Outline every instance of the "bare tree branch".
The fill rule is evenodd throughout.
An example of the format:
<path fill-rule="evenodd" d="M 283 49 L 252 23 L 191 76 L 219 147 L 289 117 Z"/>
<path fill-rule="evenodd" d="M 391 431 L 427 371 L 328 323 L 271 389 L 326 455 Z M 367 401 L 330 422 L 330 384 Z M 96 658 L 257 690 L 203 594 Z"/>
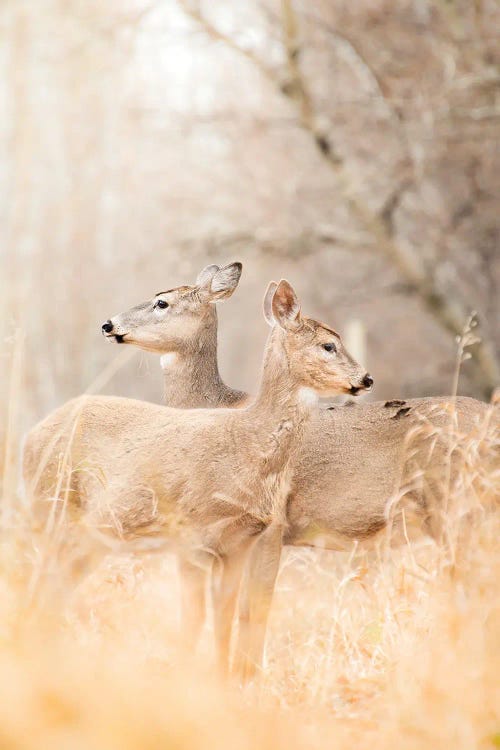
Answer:
<path fill-rule="evenodd" d="M 314 13 L 306 12 L 305 17 L 311 20 L 315 25 L 336 41 L 344 58 L 361 79 L 365 81 L 371 90 L 370 102 L 381 105 L 388 119 L 398 127 L 398 133 L 406 148 L 407 146 L 404 132 L 401 126 L 400 118 L 387 91 L 383 81 L 364 57 L 355 42 L 345 34 L 340 32 L 325 22 Z"/>
<path fill-rule="evenodd" d="M 196 7 L 188 0 L 178 0 L 186 15 L 202 27 L 206 34 L 213 40 L 217 42 L 222 42 L 228 47 L 240 55 L 244 57 L 260 70 L 262 74 L 273 82 L 276 82 L 276 76 L 274 72 L 271 68 L 264 64 L 262 60 L 250 50 L 242 47 L 235 42 L 232 38 L 220 32 L 206 17 L 202 15 L 198 7 Z"/>
<path fill-rule="evenodd" d="M 440 325 L 455 336 L 460 335 L 470 312 L 465 305 L 457 299 L 452 300 L 440 290 L 433 275 L 428 272 L 417 255 L 392 236 L 387 216 L 387 202 L 380 214 L 375 214 L 358 195 L 357 187 L 343 159 L 337 152 L 329 134 L 319 124 L 313 101 L 300 67 L 301 48 L 298 20 L 292 0 L 281 0 L 283 41 L 287 74 L 285 81 L 280 80 L 280 76 L 251 51 L 240 47 L 235 41 L 215 28 L 198 9 L 194 9 L 187 0 L 178 0 L 186 12 L 212 39 L 223 43 L 256 66 L 268 80 L 272 82 L 287 99 L 295 105 L 299 124 L 311 138 L 323 159 L 336 174 L 339 186 L 352 214 L 372 236 L 378 249 L 398 270 L 405 281 L 419 296 L 427 309 Z M 475 348 L 473 377 L 482 393 L 488 397 L 500 380 L 500 368 L 492 345 L 487 341 L 481 341 Z M 388 205 L 397 203 L 397 195 L 393 192 Z"/>

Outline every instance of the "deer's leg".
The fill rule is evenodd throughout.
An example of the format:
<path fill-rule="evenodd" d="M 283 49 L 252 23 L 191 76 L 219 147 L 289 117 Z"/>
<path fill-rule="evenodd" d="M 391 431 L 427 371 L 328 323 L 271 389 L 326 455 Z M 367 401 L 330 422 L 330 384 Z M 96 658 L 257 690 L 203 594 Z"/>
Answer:
<path fill-rule="evenodd" d="M 232 627 L 244 565 L 248 557 L 251 540 L 241 545 L 235 553 L 217 559 L 214 565 L 214 574 L 212 578 L 212 594 L 214 609 L 214 622 L 215 640 L 217 661 L 221 674 L 225 676 L 229 672 L 231 639 Z"/>
<path fill-rule="evenodd" d="M 239 637 L 234 663 L 234 671 L 244 683 L 248 681 L 262 664 L 267 623 L 271 606 L 275 583 L 279 569 L 283 535 L 283 527 L 279 524 L 271 524 L 258 537 L 250 550 L 242 595 L 240 602 Z"/>
<path fill-rule="evenodd" d="M 206 569 L 199 564 L 188 559 L 181 557 L 178 563 L 181 587 L 181 606 L 182 634 L 187 646 L 194 649 L 197 644 L 204 623 L 206 610 L 205 584 L 206 580 Z"/>

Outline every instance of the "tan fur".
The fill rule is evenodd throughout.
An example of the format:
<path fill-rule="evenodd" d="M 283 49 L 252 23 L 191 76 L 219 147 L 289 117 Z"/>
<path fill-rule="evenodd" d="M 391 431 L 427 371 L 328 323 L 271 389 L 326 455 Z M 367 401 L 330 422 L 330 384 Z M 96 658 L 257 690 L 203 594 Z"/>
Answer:
<path fill-rule="evenodd" d="M 298 464 L 285 508 L 287 518 L 258 535 L 259 543 L 253 547 L 251 570 L 258 571 L 264 559 L 267 584 L 250 575 L 249 588 L 265 589 L 269 605 L 273 578 L 277 571 L 276 540 L 294 545 L 322 545 L 336 550 L 347 546 L 355 540 L 374 540 L 390 526 L 394 536 L 402 538 L 403 517 L 406 529 L 411 512 L 423 529 L 439 537 L 442 517 L 439 501 L 442 496 L 450 441 L 447 437 L 453 424 L 453 441 L 482 440 L 481 428 L 488 416 L 486 404 L 470 399 L 427 398 L 396 402 L 353 405 L 321 411 L 307 422 Z M 165 374 L 167 403 L 180 407 L 242 405 L 248 397 L 221 382 L 217 365 L 217 323 L 211 281 L 220 268 L 213 265 L 202 271 L 195 286 L 183 286 L 159 295 L 170 303 L 172 315 L 156 318 L 153 307 L 156 298 L 112 319 L 116 332 L 127 332 L 126 342 L 169 355 L 170 364 Z M 217 605 L 216 627 L 223 659 L 227 659 L 230 628 L 242 566 L 248 547 L 243 543 L 236 558 L 218 558 L 219 580 L 213 584 Z M 49 448 L 55 436 L 65 432 L 84 402 L 76 401 L 58 410 L 32 432 L 27 443 L 26 472 L 32 479 L 40 463 L 41 447 Z M 125 492 L 119 512 L 110 513 L 106 523 L 122 534 L 135 527 L 135 534 L 143 536 L 158 510 L 154 496 L 145 490 L 129 498 Z M 184 561 L 182 566 L 184 606 L 187 614 L 185 626 L 195 639 L 204 607 L 199 565 Z M 72 477 L 75 498 L 82 473 L 99 476 L 99 451 L 89 450 L 89 456 L 82 453 Z M 240 264 L 229 264 L 218 277 L 226 280 L 216 298 L 231 294 L 240 276 L 233 270 Z M 264 480 L 272 486 L 262 494 L 285 497 L 290 479 L 284 473 L 277 489 L 272 475 Z M 45 485 L 61 464 L 66 437 L 51 454 L 61 456 L 40 479 Z M 271 303 L 276 286 L 271 285 L 264 306 L 266 320 L 273 322 Z M 120 409 L 124 430 L 133 418 L 125 413 L 131 402 L 121 402 Z M 223 492 L 218 499 L 225 525 L 229 495 Z M 453 450 L 451 480 L 459 463 L 459 446 Z M 250 618 L 247 600 L 243 619 Z M 260 602 L 265 601 L 261 591 L 255 594 Z M 44 486 L 48 496 L 54 488 Z"/>
<path fill-rule="evenodd" d="M 219 407 L 243 405 L 248 399 L 247 395 L 226 385 L 220 377 L 217 359 L 217 321 L 216 302 L 231 296 L 239 281 L 241 270 L 241 263 L 232 263 L 222 267 L 211 265 L 201 271 L 194 286 L 185 285 L 159 293 L 149 300 L 111 318 L 112 330 L 105 334 L 110 340 L 139 347 L 144 350 L 164 355 L 164 400 L 167 405 L 177 408 L 196 408 Z M 158 308 L 159 299 L 169 306 L 163 309 Z"/>
<path fill-rule="evenodd" d="M 450 422 L 451 399 L 437 397 L 390 403 L 354 404 L 318 412 L 307 426 L 288 507 L 289 525 L 285 538 L 287 544 L 320 544 L 335 548 L 343 547 L 354 539 L 366 539 L 387 526 L 388 504 L 414 475 L 425 470 L 428 474 L 443 466 L 443 456 L 446 451 L 446 430 Z M 215 306 L 200 295 L 197 287 L 184 286 L 166 293 L 176 313 L 179 330 L 166 318 L 157 329 L 156 352 L 175 352 L 175 360 L 165 373 L 167 404 L 185 408 L 192 406 L 242 406 L 249 396 L 231 388 L 220 380 L 217 363 L 217 323 Z M 152 315 L 150 302 L 112 318 L 120 330 L 129 331 L 129 342 L 146 349 L 149 338 L 148 329 Z M 452 403 L 458 430 L 472 438 L 487 413 L 487 405 L 474 399 L 458 398 Z M 431 532 L 436 525 L 429 522 L 431 511 L 424 492 L 413 491 L 405 494 L 406 502 L 421 517 L 423 528 Z M 276 285 L 269 285 L 270 300 L 264 300 L 264 315 L 272 323 L 271 299 Z M 220 267 L 210 266 L 199 274 L 205 283 Z M 432 429 L 442 431 L 429 455 Z M 410 450 L 417 448 L 417 453 L 409 460 L 410 449 L 406 437 L 416 430 Z M 196 320 L 196 324 L 184 325 L 185 315 Z"/>
<path fill-rule="evenodd" d="M 461 443 L 481 439 L 481 430 L 488 416 L 486 405 L 473 399 L 459 398 L 453 401 L 443 397 L 337 407 L 317 413 L 306 427 L 298 464 L 288 500 L 286 525 L 281 529 L 274 527 L 263 534 L 253 549 L 250 569 L 258 571 L 269 549 L 276 550 L 276 540 L 293 545 L 319 545 L 334 549 L 346 548 L 355 541 L 374 542 L 390 528 L 393 542 L 407 536 L 410 521 L 417 521 L 417 527 L 439 538 L 442 526 L 443 496 L 448 455 L 450 426 L 454 425 L 454 440 L 461 436 Z M 199 343 L 200 349 L 210 356 L 198 356 L 192 344 L 188 348 L 188 356 L 182 355 L 182 367 L 170 368 L 166 375 L 170 380 L 169 398 L 181 406 L 189 406 L 193 399 L 193 382 L 204 382 L 203 391 L 211 392 L 206 380 L 212 378 L 221 404 L 240 405 L 247 395 L 220 384 L 216 359 L 216 319 L 214 314 L 203 331 L 210 345 Z M 243 620 L 266 619 L 265 610 L 273 593 L 269 582 L 277 572 L 277 565 L 270 562 L 272 555 L 267 555 L 266 582 L 257 581 L 258 573 L 250 576 L 248 590 L 254 589 L 254 600 L 259 602 L 257 614 L 250 614 L 248 598 L 244 607 Z M 227 582 L 234 608 L 234 566 L 228 566 L 227 578 L 214 593 L 224 601 L 220 610 L 230 610 L 223 584 Z M 264 306 L 265 319 L 272 320 L 271 300 L 274 289 L 271 285 Z M 450 479 L 454 481 L 460 446 L 452 452 Z M 230 629 L 227 621 L 221 624 L 222 640 L 227 642 Z M 251 672 L 255 665 L 248 662 L 239 665 L 243 672 Z M 215 399 L 208 400 L 196 404 L 210 406 Z M 142 315 L 134 317 L 140 329 Z M 240 623 L 240 632 L 246 626 Z M 252 651 L 258 654 L 258 645 Z"/>
<path fill-rule="evenodd" d="M 307 428 L 288 507 L 288 526 L 285 540 L 286 544 L 320 544 L 334 549 L 344 547 L 352 540 L 365 540 L 385 528 L 391 514 L 390 500 L 396 502 L 391 511 L 397 511 L 395 533 L 401 529 L 401 511 L 405 508 L 421 519 L 421 526 L 436 537 L 440 531 L 441 510 L 438 499 L 443 496 L 449 454 L 451 446 L 451 481 L 461 464 L 461 446 L 477 440 L 481 452 L 487 456 L 488 446 L 483 434 L 488 417 L 488 406 L 471 398 L 460 397 L 455 400 L 440 398 L 410 399 L 401 406 L 387 406 L 382 402 L 348 406 L 320 412 Z M 325 457 L 325 442 L 329 448 Z"/>
<path fill-rule="evenodd" d="M 245 409 L 179 410 L 131 400 L 107 397 L 83 397 L 63 406 L 31 431 L 27 439 L 24 464 L 27 485 L 38 500 L 50 504 L 60 483 L 61 456 L 68 455 L 69 500 L 72 518 L 123 538 L 148 535 L 172 537 L 183 542 L 180 547 L 199 554 L 208 553 L 229 562 L 250 547 L 255 537 L 274 524 L 283 529 L 286 523 L 286 507 L 302 432 L 314 408 L 310 391 L 326 395 L 349 391 L 350 387 L 363 388 L 365 373 L 344 348 L 338 335 L 316 321 L 301 317 L 293 290 L 282 281 L 275 292 L 274 326 L 267 346 L 260 392 L 254 401 Z M 336 341 L 337 352 L 326 352 L 322 345 Z"/>

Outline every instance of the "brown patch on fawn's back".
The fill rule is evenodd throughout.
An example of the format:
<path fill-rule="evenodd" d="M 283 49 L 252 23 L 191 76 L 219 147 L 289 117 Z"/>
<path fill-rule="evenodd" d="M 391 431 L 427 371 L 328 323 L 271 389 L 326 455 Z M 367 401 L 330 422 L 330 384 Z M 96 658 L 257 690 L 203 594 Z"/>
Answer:
<path fill-rule="evenodd" d="M 403 407 L 398 410 L 396 414 L 391 417 L 391 419 L 399 419 L 405 416 L 410 412 L 411 408 L 412 407 Z"/>
<path fill-rule="evenodd" d="M 394 399 L 393 400 L 389 400 L 385 402 L 384 406 L 385 408 L 396 407 L 404 406 L 406 402 L 404 400 Z"/>

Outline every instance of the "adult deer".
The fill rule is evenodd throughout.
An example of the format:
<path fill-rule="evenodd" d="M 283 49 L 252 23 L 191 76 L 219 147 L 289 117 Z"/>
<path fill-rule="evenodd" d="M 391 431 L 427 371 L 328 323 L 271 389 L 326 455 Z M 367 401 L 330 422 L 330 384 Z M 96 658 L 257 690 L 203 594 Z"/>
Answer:
<path fill-rule="evenodd" d="M 391 521 L 393 537 L 405 537 L 409 511 L 414 511 L 421 528 L 439 538 L 442 526 L 448 465 L 451 469 L 450 480 L 454 480 L 462 446 L 472 440 L 481 443 L 484 450 L 488 449 L 487 436 L 482 434 L 490 416 L 487 405 L 470 398 L 447 399 L 440 397 L 344 406 L 317 412 L 306 427 L 297 470 L 294 476 L 287 506 L 286 525 L 280 529 L 276 524 L 262 536 L 254 551 L 249 583 L 257 593 L 253 598 L 259 608 L 258 619 L 264 624 L 272 590 L 271 584 L 262 587 L 263 577 L 257 573 L 261 563 L 270 571 L 274 570 L 280 544 L 299 545 L 320 545 L 334 550 L 349 546 L 356 540 L 376 540 Z M 198 406 L 210 406 L 214 404 L 240 405 L 247 396 L 221 382 L 217 364 L 217 324 L 215 310 L 210 306 L 209 314 L 199 306 L 197 286 L 176 288 L 107 321 L 102 331 L 113 340 L 161 353 L 165 375 L 167 403 L 188 407 L 196 396 Z M 203 325 L 181 325 L 185 308 L 203 321 Z M 227 619 L 231 619 L 235 596 L 234 589 L 224 600 Z M 199 276 L 207 286 L 219 267 L 210 265 Z M 202 599 L 203 586 L 201 582 L 194 588 Z M 214 594 L 216 600 L 224 593 L 221 586 Z M 150 343 L 152 326 L 155 332 L 154 346 Z M 202 384 L 199 394 L 193 394 L 197 384 Z M 197 610 L 201 607 L 190 602 L 188 607 Z M 393 512 L 404 508 L 406 515 Z M 244 607 L 246 618 L 250 604 Z M 161 313 L 156 307 L 161 300 Z M 227 622 L 223 631 L 230 631 Z M 207 392 L 211 398 L 202 400 Z"/>
<path fill-rule="evenodd" d="M 56 410 L 28 434 L 25 453 L 25 478 L 28 485 L 37 472 L 49 435 L 56 438 L 45 460 L 46 466 L 32 489 L 37 497 L 51 501 L 60 480 L 60 454 L 66 453 L 71 470 L 68 475 L 69 489 L 67 500 L 73 518 L 100 529 L 112 531 L 123 538 L 151 535 L 178 539 L 178 552 L 191 562 L 193 556 L 213 556 L 222 562 L 222 583 L 215 613 L 218 646 L 227 654 L 234 602 L 245 560 L 257 537 L 262 554 L 256 556 L 265 586 L 268 579 L 274 587 L 291 483 L 304 429 L 316 408 L 317 396 L 365 390 L 374 382 L 345 349 L 338 334 L 323 324 L 302 316 L 296 294 L 288 282 L 271 283 L 264 301 L 265 316 L 272 328 L 265 352 L 261 384 L 257 396 L 246 408 L 180 410 L 127 399 L 108 397 L 83 397 Z M 260 657 L 261 637 L 248 639 L 247 657 L 253 665 Z M 265 569 L 271 547 L 274 553 L 269 561 L 272 575 Z"/>
<path fill-rule="evenodd" d="M 144 350 L 162 355 L 160 360 L 165 373 L 164 398 L 166 405 L 174 408 L 221 407 L 242 406 L 248 399 L 248 395 L 226 385 L 220 377 L 217 359 L 217 304 L 231 296 L 239 283 L 242 269 L 242 263 L 232 262 L 221 267 L 211 264 L 199 273 L 194 285 L 183 285 L 160 293 L 104 324 L 101 331 L 109 340 L 138 346 Z M 27 486 L 35 497 L 50 495 L 44 488 L 47 476 L 53 475 L 53 468 L 47 466 L 57 446 L 63 444 L 60 439 L 79 418 L 80 402 L 72 401 L 56 412 L 59 418 L 45 420 L 29 434 L 26 447 L 24 472 Z M 180 558 L 179 570 L 184 584 L 182 588 L 183 631 L 188 642 L 196 643 L 202 622 L 201 613 L 205 611 L 205 564 L 200 566 L 198 559 Z M 89 558 L 88 554 L 76 555 L 75 571 L 83 572 L 90 562 L 95 562 L 106 550 L 100 545 L 95 545 Z M 67 487 L 68 462 L 62 450 L 59 486 L 55 494 L 62 495 Z M 36 503 L 36 508 L 43 511 L 36 514 L 46 524 L 45 503 Z M 53 527 L 54 511 L 49 519 L 49 527 Z M 81 471 L 80 466 L 73 465 L 72 471 Z M 76 534 L 73 546 L 77 546 L 79 534 Z M 88 463 L 83 456 L 81 462 L 86 467 Z M 73 501 L 77 500 L 73 489 Z"/>
<path fill-rule="evenodd" d="M 243 264 L 234 262 L 221 267 L 211 264 L 200 272 L 194 285 L 185 285 L 160 292 L 151 299 L 105 322 L 102 326 L 102 332 L 109 340 L 122 344 L 134 345 L 144 350 L 161 355 L 161 365 L 164 371 L 164 401 L 167 406 L 178 408 L 208 408 L 222 406 L 240 406 L 248 399 L 248 395 L 225 384 L 219 374 L 217 355 L 217 320 L 216 303 L 232 295 L 240 279 Z"/>

